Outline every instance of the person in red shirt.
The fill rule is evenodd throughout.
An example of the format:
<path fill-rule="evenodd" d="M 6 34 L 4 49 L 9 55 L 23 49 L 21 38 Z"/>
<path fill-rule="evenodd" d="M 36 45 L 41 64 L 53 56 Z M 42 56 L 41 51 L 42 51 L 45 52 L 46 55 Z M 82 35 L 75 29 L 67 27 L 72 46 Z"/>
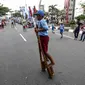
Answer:
<path fill-rule="evenodd" d="M 2 20 L 2 28 L 4 28 L 4 20 Z"/>

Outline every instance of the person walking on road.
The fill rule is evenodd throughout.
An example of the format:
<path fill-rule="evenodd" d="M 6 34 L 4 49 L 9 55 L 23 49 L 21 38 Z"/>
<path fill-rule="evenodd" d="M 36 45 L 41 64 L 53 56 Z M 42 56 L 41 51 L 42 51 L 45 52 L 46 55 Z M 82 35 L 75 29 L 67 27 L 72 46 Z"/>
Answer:
<path fill-rule="evenodd" d="M 77 20 L 77 25 L 78 25 L 74 31 L 74 39 L 77 40 L 80 30 L 81 22 L 80 24 L 80 19 Z"/>
<path fill-rule="evenodd" d="M 85 26 L 84 24 L 81 28 L 82 32 L 80 40 L 81 41 L 83 42 L 85 39 Z"/>
<path fill-rule="evenodd" d="M 14 19 L 11 19 L 11 27 L 14 28 L 15 24 L 15 23 Z"/>
<path fill-rule="evenodd" d="M 60 38 L 62 39 L 63 38 L 64 26 L 63 22 L 62 21 L 59 28 L 61 36 Z"/>
<path fill-rule="evenodd" d="M 49 20 L 47 16 L 46 20 L 47 24 L 49 24 Z"/>
<path fill-rule="evenodd" d="M 44 12 L 40 10 L 36 12 L 38 13 L 34 14 L 37 16 L 38 23 L 37 21 L 37 26 L 35 28 L 35 32 L 39 34 L 38 35 L 40 38 L 41 46 L 44 53 L 46 55 L 47 61 L 50 60 L 52 65 L 54 65 L 55 64 L 53 58 L 52 57 L 48 52 L 48 45 L 49 41 L 48 30 L 48 26 L 46 22 L 46 20 L 44 20 Z"/>
<path fill-rule="evenodd" d="M 52 25 L 52 33 L 56 33 L 54 31 L 55 27 L 53 23 Z"/>

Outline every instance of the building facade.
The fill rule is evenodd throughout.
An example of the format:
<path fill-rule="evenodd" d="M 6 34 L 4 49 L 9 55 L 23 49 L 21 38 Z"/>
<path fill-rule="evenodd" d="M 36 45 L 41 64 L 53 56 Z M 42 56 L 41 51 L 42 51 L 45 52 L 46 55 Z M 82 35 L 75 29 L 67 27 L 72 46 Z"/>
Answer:
<path fill-rule="evenodd" d="M 75 0 L 65 0 L 65 6 L 64 7 L 66 15 L 65 13 L 65 19 L 67 23 L 70 21 L 74 20 L 75 7 Z"/>

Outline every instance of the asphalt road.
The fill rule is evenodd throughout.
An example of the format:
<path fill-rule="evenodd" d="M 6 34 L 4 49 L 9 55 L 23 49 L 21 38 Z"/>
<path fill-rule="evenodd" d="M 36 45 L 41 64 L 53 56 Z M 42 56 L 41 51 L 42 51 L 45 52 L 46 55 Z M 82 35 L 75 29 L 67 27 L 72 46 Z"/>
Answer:
<path fill-rule="evenodd" d="M 0 85 L 85 85 L 85 42 L 82 42 L 73 40 L 73 36 L 72 33 L 66 33 L 68 32 L 63 33 L 65 34 L 63 39 L 60 39 L 60 36 L 58 32 L 55 33 L 57 34 L 53 34 L 51 33 L 53 32 L 49 31 L 50 40 L 49 45 L 49 52 L 53 57 L 56 63 L 54 67 L 55 73 L 55 75 L 53 79 L 52 80 L 48 79 L 48 74 L 46 71 L 45 73 L 41 72 L 39 56 L 37 42 L 37 40 L 34 32 L 33 29 L 29 29 L 26 31 L 25 29 L 23 32 L 22 26 L 21 26 L 17 24 L 15 28 L 11 28 L 10 24 L 9 24 L 4 28 L 6 29 L 0 29 Z"/>

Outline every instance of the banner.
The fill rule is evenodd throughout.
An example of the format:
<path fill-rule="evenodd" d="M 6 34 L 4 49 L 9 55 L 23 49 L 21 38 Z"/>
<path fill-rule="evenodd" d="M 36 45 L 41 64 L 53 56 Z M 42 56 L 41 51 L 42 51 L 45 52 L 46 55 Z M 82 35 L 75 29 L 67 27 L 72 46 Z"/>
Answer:
<path fill-rule="evenodd" d="M 23 5 L 21 8 L 20 6 L 20 10 L 21 14 L 24 16 L 24 20 L 26 15 L 25 11 L 25 7 Z"/>
<path fill-rule="evenodd" d="M 32 11 L 30 7 L 29 8 L 29 13 L 31 18 L 33 14 L 32 15 Z"/>
<path fill-rule="evenodd" d="M 37 11 L 35 5 L 33 9 L 33 13 L 34 15 Z"/>

